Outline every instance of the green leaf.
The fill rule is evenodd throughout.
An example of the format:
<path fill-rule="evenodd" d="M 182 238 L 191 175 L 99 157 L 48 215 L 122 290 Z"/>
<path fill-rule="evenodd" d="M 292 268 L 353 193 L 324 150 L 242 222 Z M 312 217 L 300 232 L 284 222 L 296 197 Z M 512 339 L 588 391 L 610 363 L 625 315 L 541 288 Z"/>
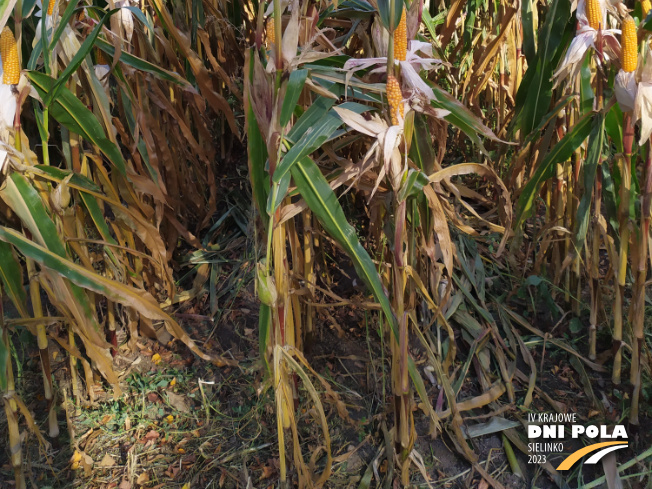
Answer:
<path fill-rule="evenodd" d="M 22 254 L 67 279 L 77 286 L 103 295 L 112 300 L 134 308 L 148 318 L 174 322 L 172 318 L 165 313 L 148 293 L 107 278 L 83 267 L 33 242 L 14 230 L 0 226 L 0 240 L 7 242 L 19 249 Z"/>
<path fill-rule="evenodd" d="M 444 117 L 445 120 L 461 130 L 481 149 L 483 153 L 489 155 L 482 142 L 480 135 L 496 141 L 501 141 L 484 123 L 459 101 L 447 92 L 436 86 L 431 85 L 436 97 L 436 100 L 431 101 L 431 105 L 437 108 L 448 110 L 451 113 Z"/>
<path fill-rule="evenodd" d="M 88 212 L 103 240 L 110 244 L 119 245 L 113 237 L 104 215 L 95 197 L 85 192 L 80 192 L 79 194 Z M 122 268 L 122 266 L 110 246 L 105 246 L 104 250 L 117 267 Z"/>
<path fill-rule="evenodd" d="M 119 11 L 119 9 L 115 9 L 106 13 L 90 34 L 85 39 L 73 58 L 63 72 L 59 74 L 58 78 L 45 97 L 43 103 L 45 107 L 49 107 L 52 102 L 56 97 L 61 87 L 65 85 L 69 79 L 79 67 L 92 49 L 98 36 L 102 30 L 104 25 L 112 15 Z"/>
<path fill-rule="evenodd" d="M 265 170 L 265 167 L 268 156 L 265 140 L 260 131 L 255 115 L 251 106 L 251 101 L 247 90 L 245 93 L 245 112 L 246 116 L 245 123 L 247 135 L 247 146 L 249 177 L 255 204 L 266 228 L 270 219 L 265 211 L 270 188 L 269 176 Z M 249 80 L 253 75 L 253 62 L 256 51 L 252 48 L 247 54 L 247 60 L 249 64 L 249 69 L 245 71 Z M 245 83 L 245 88 L 250 84 Z"/>
<path fill-rule="evenodd" d="M 94 182 L 81 174 L 47 165 L 37 165 L 33 168 L 37 169 L 42 173 L 47 175 L 53 179 L 59 181 L 61 181 L 68 177 L 72 174 L 69 181 L 70 184 L 77 186 L 92 192 L 102 193 L 102 189 Z"/>
<path fill-rule="evenodd" d="M 576 317 L 575 317 L 573 318 L 572 318 L 569 324 L 569 329 L 572 334 L 577 335 L 582 333 L 585 329 L 585 328 L 580 319 Z"/>
<path fill-rule="evenodd" d="M 50 114 L 70 131 L 78 134 L 99 147 L 102 152 L 109 159 L 122 175 L 126 175 L 126 163 L 119 148 L 107 138 L 102 127 L 91 111 L 65 87 L 61 87 L 60 92 L 50 109 Z M 55 82 L 50 76 L 34 71 L 28 71 L 27 75 L 38 94 L 44 100 Z"/>
<path fill-rule="evenodd" d="M 542 116 L 548 112 L 552 97 L 552 76 L 562 54 L 566 39 L 574 35 L 575 29 L 575 23 L 570 13 L 570 3 L 565 0 L 552 0 L 546 14 L 546 20 L 539 34 L 539 39 L 535 62 L 529 63 L 529 67 L 520 85 L 516 98 L 517 116 L 515 120 L 524 135 L 530 134 L 532 130 L 539 122 Z"/>
<path fill-rule="evenodd" d="M 287 194 L 291 179 L 291 175 L 288 171 L 281 179 L 278 183 L 274 182 L 273 186 L 272 191 L 269 196 L 266 207 L 266 211 L 268 216 L 272 216 L 283 200 Z"/>
<path fill-rule="evenodd" d="M 598 113 L 594 119 L 591 133 L 588 145 L 587 156 L 584 162 L 582 169 L 584 183 L 583 194 L 578 207 L 575 231 L 575 244 L 576 252 L 580 252 L 583 247 L 588 227 L 590 214 L 591 205 L 593 198 L 593 190 L 597 172 L 597 168 L 600 161 L 605 140 L 604 121 L 604 114 Z"/>
<path fill-rule="evenodd" d="M 620 227 L 618 219 L 618 211 L 619 201 L 614 180 L 612 176 L 610 167 L 608 162 L 604 161 L 601 166 L 602 176 L 602 193 L 603 201 L 605 204 L 607 212 L 605 217 L 614 232 L 614 236 L 618 237 L 616 242 L 619 247 L 619 233 Z"/>
<path fill-rule="evenodd" d="M 523 52 L 529 65 L 533 65 L 533 60 L 536 54 L 534 25 L 533 12 L 533 0 L 524 0 L 522 4 L 522 17 L 523 39 Z"/>
<path fill-rule="evenodd" d="M 22 10 L 22 15 L 23 19 L 29 16 L 34 8 L 36 4 L 36 0 L 25 0 L 23 1 Z M 0 4 L 5 2 L 7 0 L 1 0 Z"/>
<path fill-rule="evenodd" d="M 528 276 L 524 283 L 524 285 L 533 286 L 537 287 L 543 282 L 543 278 L 539 276 L 535 275 L 532 275 Z"/>
<path fill-rule="evenodd" d="M 26 68 L 28 70 L 33 70 L 37 68 L 38 61 L 42 53 L 42 39 L 39 40 L 34 47 L 31 52 Z"/>
<path fill-rule="evenodd" d="M 416 112 L 414 120 L 414 133 L 409 153 L 411 158 L 420 169 L 430 176 L 434 171 L 434 166 L 435 158 L 434 149 L 430 137 L 430 131 L 424 115 Z"/>
<path fill-rule="evenodd" d="M 20 218 L 23 224 L 30 232 L 35 240 L 46 246 L 53 252 L 60 256 L 66 256 L 67 252 L 54 223 L 48 214 L 39 194 L 22 174 L 13 172 L 5 182 L 5 187 L 0 194 L 4 200 Z"/>
<path fill-rule="evenodd" d="M 313 125 L 308 128 L 301 138 L 284 156 L 274 172 L 273 179 L 274 183 L 279 183 L 290 169 L 302 158 L 311 154 L 324 144 L 342 123 L 341 119 L 333 112 L 329 112 Z"/>
<path fill-rule="evenodd" d="M 557 163 L 563 162 L 570 158 L 574 152 L 591 133 L 592 121 L 592 114 L 588 114 L 578 121 L 571 131 L 566 134 L 563 139 L 556 144 L 553 149 L 549 152 L 536 170 L 535 173 L 525 186 L 519 198 L 516 225 L 516 229 L 520 228 L 524 221 L 529 215 L 532 210 L 534 202 L 538 195 L 543 182 L 553 176 L 553 171 Z"/>
<path fill-rule="evenodd" d="M 78 4 L 79 4 L 79 0 L 71 0 L 67 5 L 64 13 L 58 21 L 57 23 L 57 27 L 55 30 L 49 43 L 49 49 L 52 50 L 56 46 L 60 39 L 62 35 L 70 20 L 74 14 Z M 47 7 L 43 6 L 47 12 Z M 55 1 L 57 0 L 50 0 Z"/>
<path fill-rule="evenodd" d="M 138 130 L 134 116 L 134 111 L 130 96 L 135 98 L 122 73 L 120 66 L 116 66 L 114 72 L 117 78 L 125 83 L 120 88 L 120 97 L 122 101 L 125 118 L 130 131 L 134 133 Z M 137 147 L 150 176 L 157 185 L 160 185 L 158 173 L 154 169 L 151 164 L 146 144 L 143 138 L 138 138 Z M 93 76 L 93 83 L 98 82 L 97 78 Z M 97 91 L 102 97 L 103 92 Z"/>
<path fill-rule="evenodd" d="M 23 281 L 22 270 L 13 253 L 11 246 L 3 242 L 0 242 L 0 277 L 5 291 L 22 317 L 28 317 L 27 306 L 27 299 L 25 290 L 23 286 Z M 0 360 L 0 371 L 3 365 Z"/>
<path fill-rule="evenodd" d="M 410 197 L 420 194 L 424 186 L 429 184 L 429 179 L 427 175 L 421 171 L 413 169 L 409 169 L 406 179 L 398 194 L 398 200 L 401 202 L 406 200 Z"/>
<path fill-rule="evenodd" d="M 569 95 L 560 99 L 553 109 L 544 116 L 540 121 L 537 127 L 532 131 L 529 134 L 525 139 L 521 147 L 524 148 L 529 144 L 540 137 L 541 131 L 551 122 L 557 119 L 560 112 L 571 102 L 577 98 L 577 95 L 573 94 L 574 95 Z"/>
<path fill-rule="evenodd" d="M 445 20 L 445 11 L 443 11 L 434 18 L 431 15 L 428 9 L 424 8 L 422 12 L 422 18 L 423 22 L 427 29 L 433 39 L 437 38 L 438 34 L 436 31 L 436 26 L 444 24 Z"/>
<path fill-rule="evenodd" d="M 335 102 L 335 100 L 321 96 L 301 115 L 287 135 L 287 139 L 294 141 L 299 141 L 304 134 L 321 120 L 328 112 Z"/>
<path fill-rule="evenodd" d="M 112 235 L 109 227 L 98 203 L 94 196 L 91 195 L 84 192 L 80 192 L 80 196 L 92 219 L 95 224 L 98 231 L 102 237 L 103 240 L 109 243 L 116 245 L 118 244 Z M 107 253 L 111 248 L 107 248 Z"/>
<path fill-rule="evenodd" d="M 75 293 L 75 299 L 88 301 L 88 297 L 81 288 L 87 289 L 104 296 L 111 300 L 133 308 L 145 317 L 165 321 L 169 332 L 182 341 L 196 354 L 205 360 L 214 361 L 212 357 L 203 353 L 181 328 L 178 323 L 161 309 L 156 301 L 149 293 L 107 278 L 83 267 L 35 243 L 14 230 L 0 226 L 0 240 L 10 243 L 25 256 L 32 259 L 41 266 L 56 273 L 72 282 L 71 287 L 73 291 L 80 291 L 81 295 Z M 82 334 L 88 332 L 81 328 L 80 334 L 84 342 L 87 353 L 97 362 L 102 360 L 102 353 L 107 357 L 106 348 L 107 344 L 103 339 L 99 349 Z M 117 378 L 109 363 L 103 371 L 109 381 L 117 384 Z M 101 332 L 94 322 L 93 326 L 100 339 Z M 85 303 L 84 310 L 89 307 Z M 86 317 L 92 318 L 92 313 Z"/>
<path fill-rule="evenodd" d="M 404 4 L 403 0 L 394 0 L 394 8 L 393 13 L 390 9 L 392 0 L 377 0 L 380 17 L 381 21 L 391 34 L 397 27 L 400 21 Z"/>
<path fill-rule="evenodd" d="M 318 219 L 328 234 L 340 244 L 352 261 L 359 276 L 367 285 L 380 305 L 386 318 L 390 325 L 398 342 L 399 336 L 397 322 L 377 271 L 373 262 L 367 252 L 360 243 L 353 227 L 349 224 L 337 198 L 327 181 L 315 163 L 308 157 L 304 157 L 291 167 L 291 172 L 298 190 L 310 209 Z"/>
<path fill-rule="evenodd" d="M 150 32 L 154 32 L 154 27 L 152 23 L 145 15 L 143 11 L 136 7 L 132 6 L 129 6 L 120 8 L 125 8 L 129 10 L 134 16 L 150 30 Z"/>
<path fill-rule="evenodd" d="M 16 5 L 16 0 L 0 0 L 0 33 L 4 29 L 7 22 L 11 16 L 11 13 L 14 9 L 14 5 Z"/>
<path fill-rule="evenodd" d="M 43 47 L 42 52 L 45 71 L 48 73 L 50 72 L 50 60 L 49 60 L 52 50 L 47 48 Z M 42 47 L 47 45 L 47 22 L 40 22 L 40 39 Z M 42 5 L 45 11 L 49 10 L 49 6 Z M 43 9 L 41 12 L 43 18 Z M 39 24 L 37 24 L 37 29 L 39 28 Z"/>
<path fill-rule="evenodd" d="M 652 17 L 649 12 L 648 15 L 645 20 L 644 18 L 643 24 L 643 28 L 648 31 L 652 31 Z"/>
<path fill-rule="evenodd" d="M 616 147 L 616 153 L 624 153 L 623 140 L 623 113 L 618 104 L 614 104 L 606 115 L 605 126 L 608 135 Z"/>
<path fill-rule="evenodd" d="M 375 110 L 373 107 L 355 102 L 345 102 L 338 105 L 338 108 L 342 108 L 353 111 L 358 114 L 364 113 L 368 111 Z"/>
<path fill-rule="evenodd" d="M 280 123 L 281 127 L 285 127 L 289 122 L 302 91 L 308 74 L 308 69 L 302 69 L 300 70 L 295 70 L 291 73 L 288 81 L 281 111 Z"/>
<path fill-rule="evenodd" d="M 348 0 L 341 2 L 337 6 L 331 1 L 331 5 L 320 14 L 320 19 L 329 18 L 344 18 L 348 20 L 355 19 L 368 19 L 375 11 L 374 7 L 365 0 Z"/>
<path fill-rule="evenodd" d="M 0 0 L 0 32 L 3 30 L 13 10 L 17 0 Z"/>
<path fill-rule="evenodd" d="M 52 253 L 60 257 L 67 257 L 67 251 L 54 223 L 48 214 L 39 194 L 30 184 L 24 176 L 18 173 L 13 173 L 6 179 L 4 188 L 0 191 L 0 195 L 22 221 L 24 227 L 28 229 L 36 241 L 46 247 Z M 100 328 L 95 321 L 87 295 L 80 289 L 72 285 L 71 290 L 77 306 L 96 328 Z M 20 252 L 24 254 L 23 248 L 13 243 Z"/>
<path fill-rule="evenodd" d="M 381 83 L 369 83 L 363 82 L 354 77 L 350 78 L 344 73 L 333 72 L 333 68 L 342 68 L 345 63 L 351 57 L 342 57 L 342 62 L 335 66 L 325 67 L 314 63 L 303 65 L 311 71 L 311 80 L 322 87 L 332 92 L 338 97 L 344 97 L 349 100 L 359 100 L 365 102 L 378 103 L 382 103 L 383 99 L 381 93 L 385 88 L 385 84 Z M 345 85 L 347 85 L 347 91 L 343 90 Z"/>
<path fill-rule="evenodd" d="M 591 68 L 591 56 L 586 56 L 582 64 L 580 71 L 580 111 L 581 115 L 591 111 L 593 109 L 594 95 L 592 84 L 592 78 L 593 76 Z"/>
<path fill-rule="evenodd" d="M 464 48 L 468 50 L 471 46 L 472 38 L 474 34 L 475 29 L 475 21 L 477 14 L 477 12 L 480 6 L 477 0 L 466 1 L 466 6 L 464 15 L 463 19 L 464 25 L 463 34 L 462 38 L 464 42 Z"/>

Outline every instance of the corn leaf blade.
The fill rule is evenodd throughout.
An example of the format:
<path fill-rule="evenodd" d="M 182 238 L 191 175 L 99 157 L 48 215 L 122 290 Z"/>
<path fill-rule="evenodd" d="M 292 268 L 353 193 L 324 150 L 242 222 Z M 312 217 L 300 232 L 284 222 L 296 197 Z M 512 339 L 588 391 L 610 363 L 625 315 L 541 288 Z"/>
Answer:
<path fill-rule="evenodd" d="M 3 29 L 13 10 L 17 0 L 0 0 L 0 32 Z"/>
<path fill-rule="evenodd" d="M 86 139 L 98 146 L 104 155 L 109 159 L 122 175 L 126 175 L 126 163 L 119 148 L 107 138 L 101 125 L 91 111 L 65 87 L 61 87 L 60 92 L 50 109 L 52 116 L 70 131 L 81 135 Z M 47 75 L 34 71 L 30 71 L 26 73 L 41 98 L 45 99 L 56 81 Z"/>
<path fill-rule="evenodd" d="M 12 247 L 6 243 L 0 241 L 0 276 L 5 291 L 21 316 L 28 317 L 27 306 L 27 298 L 25 290 L 23 286 L 23 278 L 21 269 L 12 251 Z"/>
<path fill-rule="evenodd" d="M 331 237 L 337 241 L 344 249 L 353 262 L 358 274 L 367 285 L 380 305 L 397 339 L 399 338 L 397 322 L 375 266 L 368 253 L 362 246 L 355 233 L 354 229 L 348 222 L 336 196 L 316 164 L 310 158 L 306 157 L 298 161 L 290 170 L 299 191 L 311 210 Z"/>
<path fill-rule="evenodd" d="M 308 73 L 308 69 L 303 69 L 301 70 L 296 70 L 291 73 L 287 84 L 286 93 L 282 106 L 280 119 L 281 127 L 285 127 L 290 120 L 305 84 Z"/>
<path fill-rule="evenodd" d="M 605 119 L 603 114 L 599 113 L 594 119 L 591 133 L 588 145 L 587 156 L 583 166 L 584 192 L 580 201 L 577 213 L 575 235 L 575 242 L 576 250 L 582 250 L 586 236 L 590 219 L 589 220 L 594 185 L 596 178 L 597 169 L 602 155 L 602 151 L 605 141 L 605 133 L 604 129 Z M 596 213 L 601 212 L 597 208 Z"/>
<path fill-rule="evenodd" d="M 57 79 L 48 92 L 43 100 L 45 107 L 49 107 L 52 102 L 56 97 L 61 87 L 66 84 L 68 80 L 81 65 L 94 46 L 96 40 L 101 32 L 104 25 L 112 15 L 119 11 L 119 9 L 113 9 L 105 14 L 93 30 L 90 35 L 86 37 L 79 50 Z"/>
<path fill-rule="evenodd" d="M 303 134 L 301 138 L 285 155 L 274 172 L 273 179 L 274 183 L 279 183 L 287 173 L 296 163 L 316 150 L 325 142 L 328 140 L 335 131 L 342 123 L 341 119 L 333 112 L 329 112 L 313 125 Z"/>
<path fill-rule="evenodd" d="M 571 157 L 573 153 L 591 133 L 592 127 L 592 119 L 591 114 L 586 115 L 553 148 L 547 155 L 536 170 L 534 175 L 525 186 L 519 198 L 516 225 L 518 230 L 533 209 L 534 202 L 544 181 L 551 177 L 555 164 L 565 161 Z"/>

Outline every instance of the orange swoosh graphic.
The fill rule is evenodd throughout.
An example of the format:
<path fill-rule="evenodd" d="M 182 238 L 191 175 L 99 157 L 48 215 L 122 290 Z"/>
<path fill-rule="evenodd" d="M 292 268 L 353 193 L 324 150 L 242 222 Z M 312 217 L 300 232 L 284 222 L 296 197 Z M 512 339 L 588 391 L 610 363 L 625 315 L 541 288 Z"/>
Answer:
<path fill-rule="evenodd" d="M 622 444 L 627 444 L 627 442 L 619 441 L 614 441 L 610 442 L 603 442 L 590 445 L 578 450 L 567 457 L 555 470 L 567 470 L 571 468 L 578 460 L 589 453 L 590 453 L 605 447 Z"/>

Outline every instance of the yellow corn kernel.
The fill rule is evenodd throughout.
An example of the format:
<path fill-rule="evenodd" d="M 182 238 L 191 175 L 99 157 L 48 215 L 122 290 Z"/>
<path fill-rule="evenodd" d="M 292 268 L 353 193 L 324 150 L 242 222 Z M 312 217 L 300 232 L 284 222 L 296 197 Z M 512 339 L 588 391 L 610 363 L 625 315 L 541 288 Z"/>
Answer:
<path fill-rule="evenodd" d="M 275 25 L 274 18 L 270 16 L 270 17 L 267 18 L 266 25 L 266 34 L 267 44 L 270 45 L 274 44 L 276 39 L 275 32 Z"/>
<path fill-rule="evenodd" d="M 394 32 L 394 57 L 395 61 L 405 61 L 407 53 L 407 36 L 406 15 L 405 8 L 403 8 L 401 18 L 399 24 Z"/>
<path fill-rule="evenodd" d="M 585 7 L 587 19 L 590 27 L 596 30 L 604 27 L 603 22 L 601 5 L 600 4 L 600 0 L 586 0 Z"/>
<path fill-rule="evenodd" d="M 623 20 L 621 28 L 622 30 L 621 43 L 622 47 L 621 52 L 621 67 L 624 72 L 632 72 L 636 70 L 637 66 L 637 59 L 638 55 L 637 50 L 638 45 L 637 34 L 637 30 L 634 19 L 628 16 Z"/>
<path fill-rule="evenodd" d="M 57 0 L 49 0 L 49 2 L 47 14 L 49 16 L 51 16 L 53 13 L 55 6 Z"/>
<path fill-rule="evenodd" d="M 399 120 L 398 113 L 403 119 L 404 115 L 404 108 L 402 103 L 402 94 L 399 82 L 394 75 L 389 75 L 387 79 L 386 89 L 389 106 L 392 125 L 399 125 Z"/>
<path fill-rule="evenodd" d="M 641 10 L 644 18 L 645 18 L 652 7 L 652 4 L 650 0 L 641 0 Z"/>
<path fill-rule="evenodd" d="M 3 76 L 2 83 L 6 85 L 14 85 L 18 84 L 20 77 L 20 70 L 17 46 L 15 38 L 13 33 L 9 27 L 5 26 L 0 36 L 0 56 L 3 66 Z"/>

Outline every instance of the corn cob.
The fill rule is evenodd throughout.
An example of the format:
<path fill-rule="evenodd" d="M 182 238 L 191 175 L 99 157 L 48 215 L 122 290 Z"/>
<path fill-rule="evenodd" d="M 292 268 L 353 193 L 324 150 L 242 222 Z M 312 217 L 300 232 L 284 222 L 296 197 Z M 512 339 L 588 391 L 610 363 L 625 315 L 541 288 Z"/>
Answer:
<path fill-rule="evenodd" d="M 590 27 L 596 30 L 603 27 L 602 8 L 601 10 L 600 0 L 586 0 L 585 5 L 587 19 Z"/>
<path fill-rule="evenodd" d="M 637 66 L 637 30 L 634 20 L 628 15 L 623 21 L 621 26 L 622 30 L 621 45 L 622 45 L 621 56 L 621 66 L 623 71 L 628 72 L 632 72 L 636 70 Z"/>
<path fill-rule="evenodd" d="M 405 61 L 407 53 L 407 36 L 406 17 L 405 8 L 403 8 L 399 24 L 394 32 L 394 57 L 395 61 Z"/>
<path fill-rule="evenodd" d="M 99 49 L 96 49 L 95 53 L 95 57 L 96 65 L 108 65 L 110 64 L 104 52 Z"/>
<path fill-rule="evenodd" d="M 274 44 L 276 36 L 275 35 L 275 25 L 274 18 L 270 16 L 270 17 L 267 18 L 266 25 L 266 32 L 267 44 L 270 45 Z"/>
<path fill-rule="evenodd" d="M 652 4 L 650 0 L 641 0 L 641 9 L 643 16 L 643 18 L 645 18 L 652 7 Z"/>
<path fill-rule="evenodd" d="M 55 7 L 55 4 L 57 0 L 49 0 L 47 15 L 50 16 L 52 15 Z"/>
<path fill-rule="evenodd" d="M 20 77 L 20 70 L 16 40 L 13 33 L 9 27 L 5 26 L 0 36 L 0 57 L 2 61 L 3 69 L 3 76 L 2 83 L 6 85 L 14 85 L 18 84 Z"/>
<path fill-rule="evenodd" d="M 402 104 L 402 94 L 399 82 L 394 75 L 389 75 L 387 79 L 386 89 L 389 105 L 392 125 L 399 125 L 398 113 L 403 119 L 404 115 L 404 108 Z"/>

